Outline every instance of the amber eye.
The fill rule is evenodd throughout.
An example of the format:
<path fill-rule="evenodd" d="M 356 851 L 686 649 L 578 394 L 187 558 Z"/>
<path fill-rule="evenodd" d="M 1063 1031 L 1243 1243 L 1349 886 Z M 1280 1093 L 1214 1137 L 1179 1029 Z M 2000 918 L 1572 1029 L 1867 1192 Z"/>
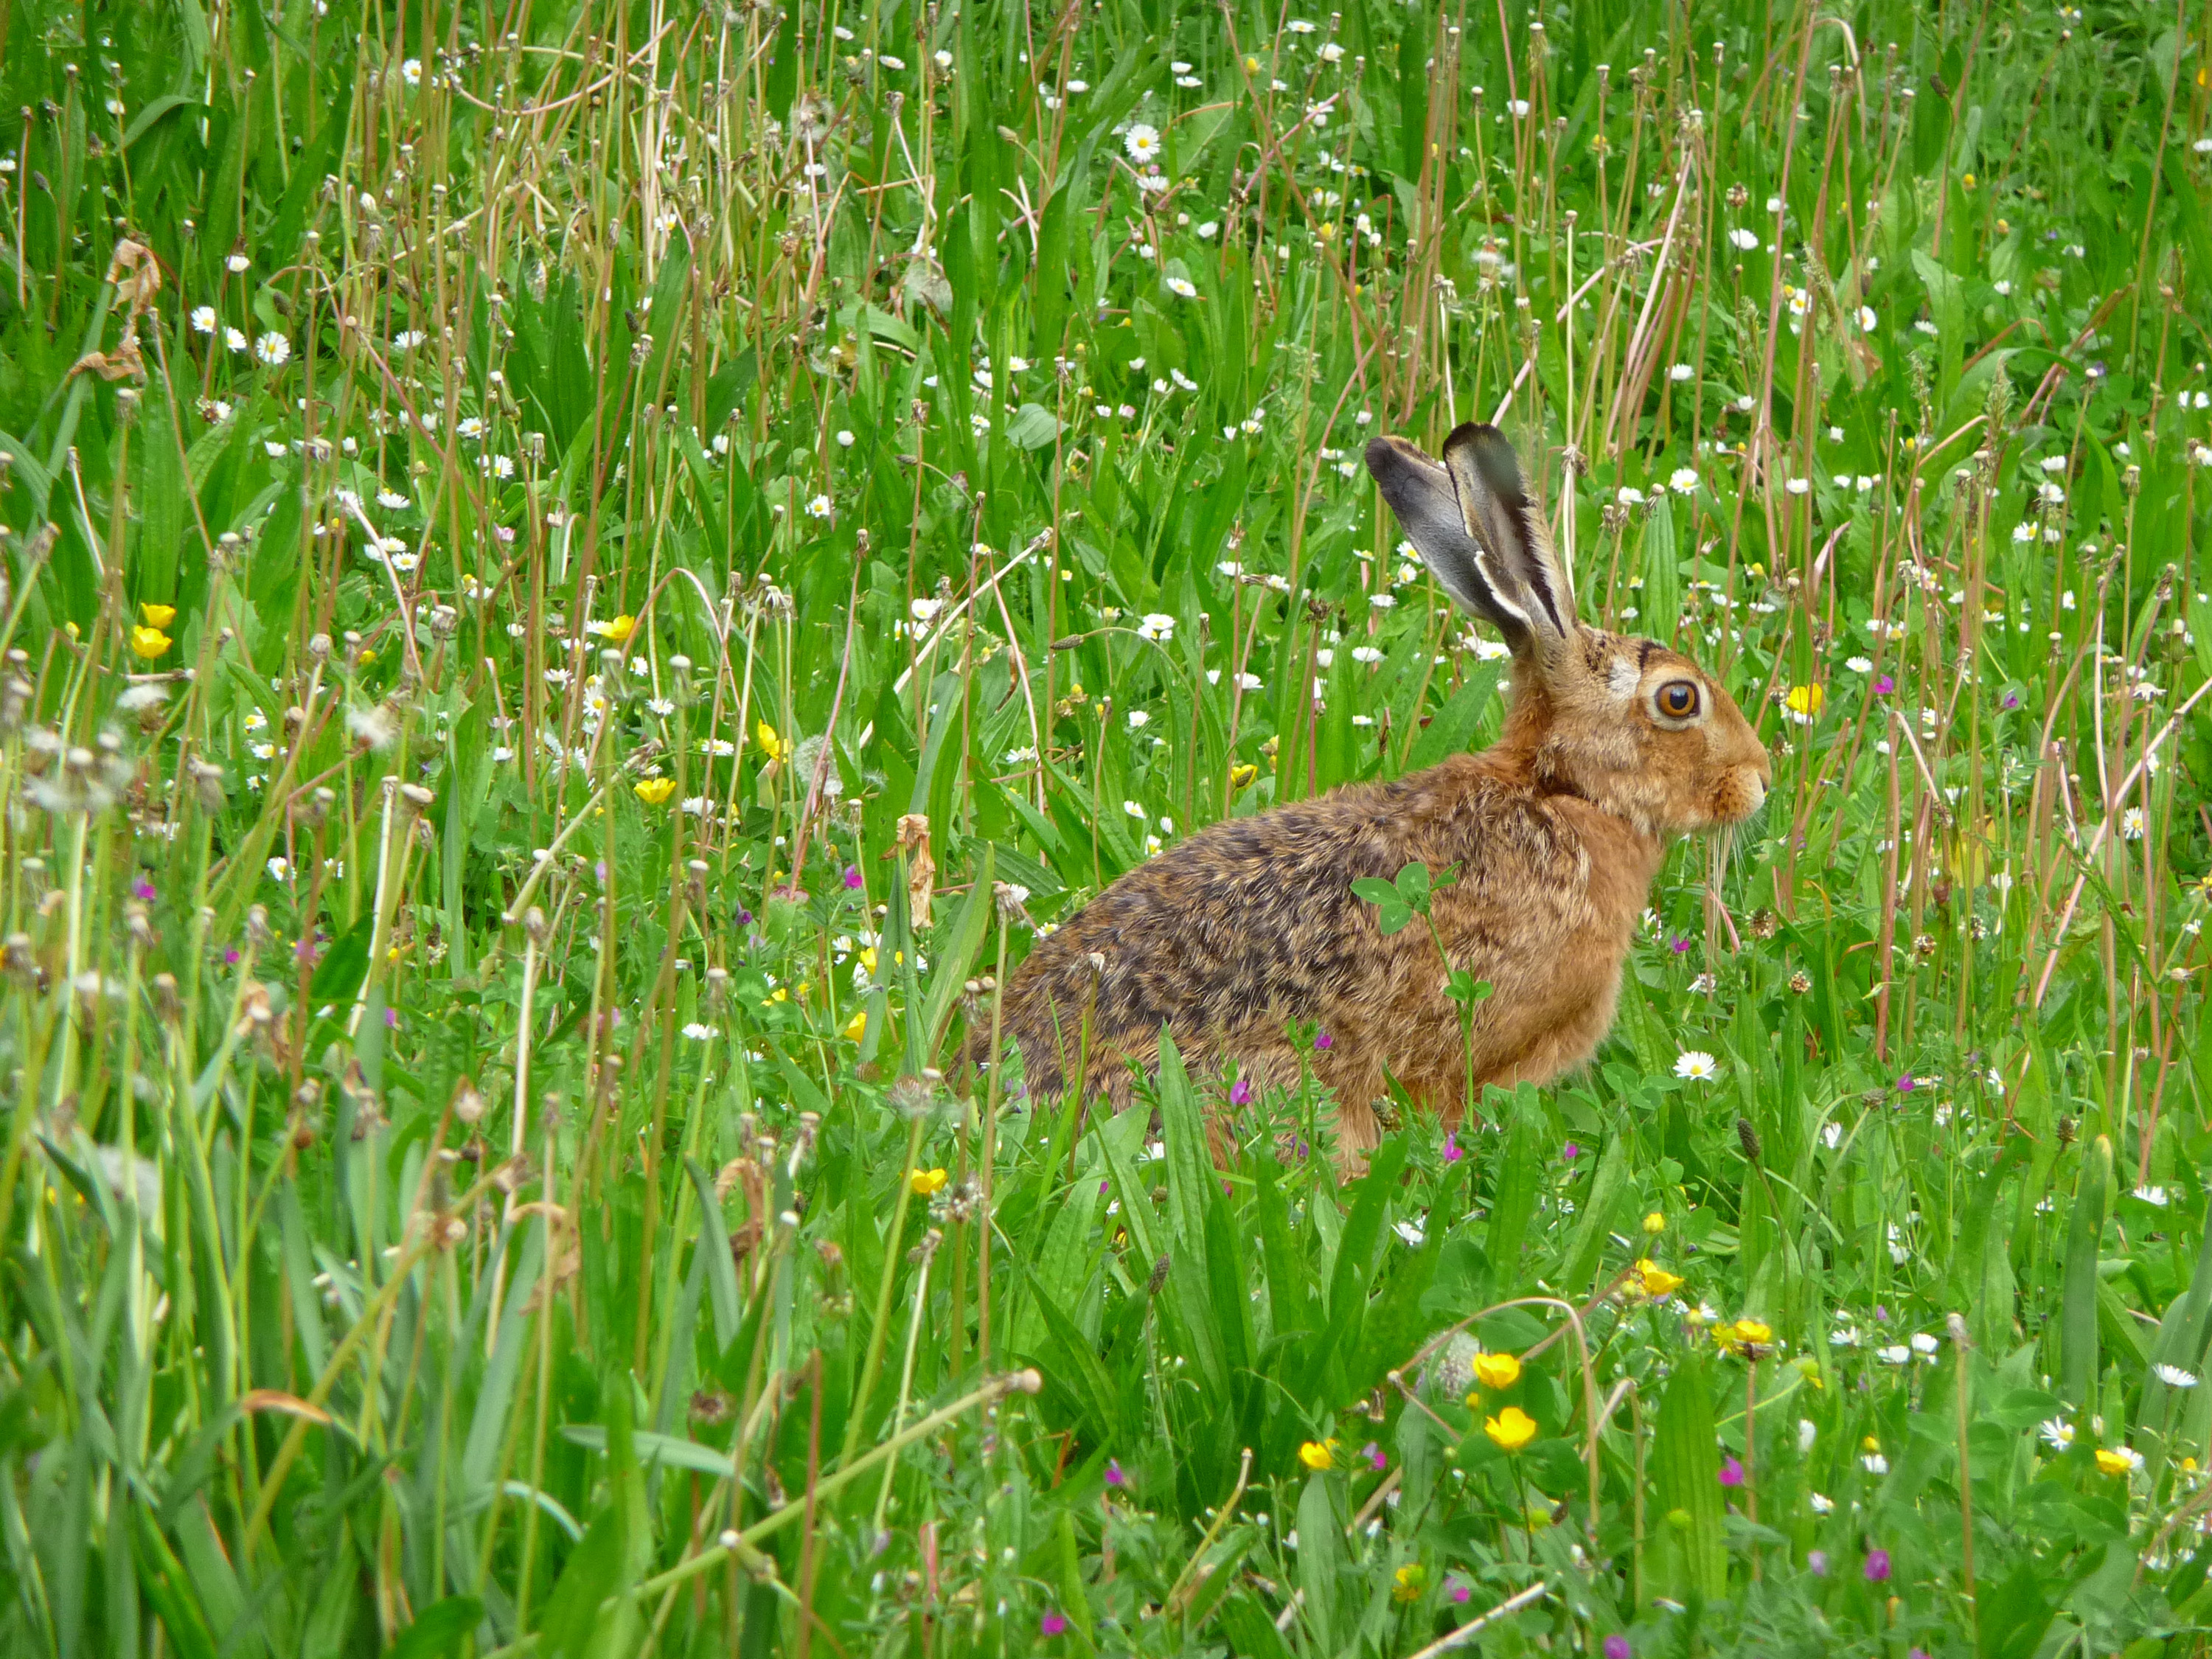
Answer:
<path fill-rule="evenodd" d="M 1695 714 L 1698 707 L 1698 690 L 1692 682 L 1674 680 L 1662 687 L 1656 696 L 1656 708 L 1663 716 L 1673 719 L 1686 719 Z"/>

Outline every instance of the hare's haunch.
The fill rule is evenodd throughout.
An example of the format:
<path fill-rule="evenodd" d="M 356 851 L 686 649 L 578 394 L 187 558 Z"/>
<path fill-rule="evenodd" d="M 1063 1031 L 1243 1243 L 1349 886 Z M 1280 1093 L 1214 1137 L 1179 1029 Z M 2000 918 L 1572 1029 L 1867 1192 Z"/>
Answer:
<path fill-rule="evenodd" d="M 1257 1087 L 1294 1084 L 1306 1062 L 1337 1101 L 1342 1152 L 1371 1147 L 1386 1072 L 1452 1124 L 1465 1112 L 1468 1056 L 1434 939 L 1419 924 L 1387 937 L 1351 883 L 1419 862 L 1459 877 L 1432 896 L 1432 921 L 1449 963 L 1494 988 L 1474 1011 L 1473 1073 L 1476 1085 L 1547 1080 L 1586 1060 L 1608 1030 L 1632 933 L 1669 840 L 1756 812 L 1771 775 L 1766 753 L 1732 698 L 1692 663 L 1653 641 L 1614 635 L 1578 623 L 1570 575 L 1525 497 L 1512 448 L 1493 427 L 1467 423 L 1447 437 L 1441 465 L 1396 438 L 1370 443 L 1366 463 L 1410 538 L 1448 593 L 1503 634 L 1512 652 L 1511 704 L 1495 745 L 1393 782 L 1352 787 L 1209 828 L 1116 881 L 1032 952 L 1009 983 L 1005 1016 L 1034 1100 L 1063 1097 L 1089 1032 L 1084 1094 L 1127 1103 L 1131 1062 L 1154 1064 L 1164 1026 L 1197 1073 L 1232 1064 Z M 1325 1047 L 1292 1047 L 1291 1023 L 1319 1029 Z"/>

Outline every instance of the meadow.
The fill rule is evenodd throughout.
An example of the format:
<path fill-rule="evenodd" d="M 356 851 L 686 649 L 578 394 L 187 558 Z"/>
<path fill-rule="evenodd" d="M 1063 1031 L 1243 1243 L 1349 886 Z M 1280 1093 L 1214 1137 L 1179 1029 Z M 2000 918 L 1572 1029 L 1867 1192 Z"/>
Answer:
<path fill-rule="evenodd" d="M 0 0 L 0 1651 L 20 1656 L 1259 1655 L 2183 1656 L 2211 1648 L 2212 1033 L 2204 1020 L 2212 617 L 2194 540 L 2212 527 L 2212 9 L 2137 1 L 1467 7 L 722 0 Z M 1504 650 L 1413 559 L 1359 459 L 1383 433 L 1436 447 L 1465 419 L 1496 420 L 1520 447 L 1593 622 L 1678 645 L 1730 687 L 1774 760 L 1764 812 L 1670 854 L 1596 1060 L 1553 1085 L 1492 1091 L 1457 1129 L 1407 1109 L 1365 1165 L 1340 1168 L 1316 1087 L 1250 1094 L 1170 1054 L 1120 1116 L 1029 1098 L 961 1060 L 1027 951 L 1109 882 L 1207 823 L 1481 747 L 1500 726 Z"/>

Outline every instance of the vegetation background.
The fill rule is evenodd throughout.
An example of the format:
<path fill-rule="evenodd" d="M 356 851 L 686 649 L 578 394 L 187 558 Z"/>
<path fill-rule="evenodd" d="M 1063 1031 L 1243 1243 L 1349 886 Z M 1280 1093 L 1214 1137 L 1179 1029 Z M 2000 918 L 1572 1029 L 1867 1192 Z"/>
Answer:
<path fill-rule="evenodd" d="M 2195 550 L 2212 493 L 2210 8 L 1941 3 L 1259 7 L 465 0 L 0 0 L 0 1650 L 21 1655 L 1261 1653 L 2182 1654 L 2206 1646 L 2212 1054 L 2202 1012 L 2212 620 Z M 1654 891 L 1612 1039 L 1583 1075 L 1490 1100 L 1456 1134 L 1407 1115 L 1358 1178 L 1340 1182 L 1313 1091 L 1245 1103 L 1170 1059 L 1140 1109 L 1107 1121 L 969 1086 L 952 1059 L 1033 939 L 1124 870 L 1208 821 L 1429 763 L 1495 732 L 1500 657 L 1408 560 L 1358 459 L 1364 441 L 1484 416 L 1522 445 L 1594 620 L 1680 643 L 1731 686 L 1776 757 L 1771 805 L 1730 842 L 1682 846 Z"/>

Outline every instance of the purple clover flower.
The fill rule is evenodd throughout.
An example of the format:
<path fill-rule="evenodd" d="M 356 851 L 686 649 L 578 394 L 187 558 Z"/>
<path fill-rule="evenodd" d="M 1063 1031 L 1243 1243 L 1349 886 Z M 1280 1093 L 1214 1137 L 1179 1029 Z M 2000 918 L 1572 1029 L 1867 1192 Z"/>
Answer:
<path fill-rule="evenodd" d="M 1632 1659 L 1632 1650 L 1631 1644 L 1624 1634 L 1615 1632 L 1607 1637 L 1602 1646 L 1603 1659 Z"/>
<path fill-rule="evenodd" d="M 1864 1576 L 1869 1582 L 1880 1583 L 1888 1581 L 1892 1572 L 1892 1560 L 1890 1553 L 1886 1549 L 1875 1548 L 1869 1551 L 1864 1565 Z"/>

